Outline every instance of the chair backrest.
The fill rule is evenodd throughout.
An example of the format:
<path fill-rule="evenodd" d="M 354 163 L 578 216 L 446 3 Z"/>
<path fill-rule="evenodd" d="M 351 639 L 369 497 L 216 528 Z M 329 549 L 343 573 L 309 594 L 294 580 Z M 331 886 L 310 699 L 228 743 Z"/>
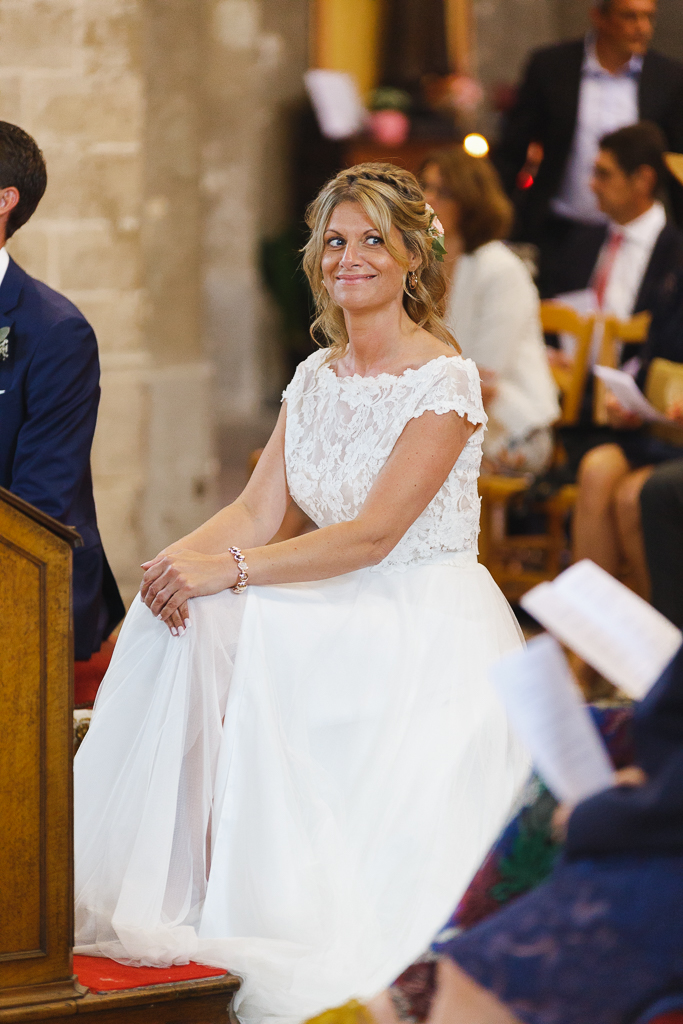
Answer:
<path fill-rule="evenodd" d="M 680 403 L 683 399 L 683 364 L 674 362 L 660 358 L 652 359 L 648 372 L 644 390 L 646 397 L 658 411 L 666 413 L 673 401 Z M 683 427 L 673 424 L 662 424 L 656 423 L 650 425 L 649 432 L 654 436 L 665 442 L 676 445 L 683 445 Z"/>
<path fill-rule="evenodd" d="M 644 311 L 625 321 L 609 314 L 601 321 L 602 335 L 596 364 L 609 367 L 616 368 L 619 363 L 621 347 L 624 343 L 639 344 L 646 341 L 651 320 L 651 313 Z M 593 411 L 594 423 L 603 424 L 607 422 L 605 411 L 605 400 L 606 390 L 604 382 L 596 379 L 594 388 Z"/>
<path fill-rule="evenodd" d="M 614 316 L 606 316 L 603 321 L 603 331 L 597 364 L 616 368 L 619 358 L 619 346 L 624 343 L 642 343 L 646 341 L 651 320 L 651 313 L 644 311 L 626 320 L 622 320 Z"/>
<path fill-rule="evenodd" d="M 581 316 L 572 308 L 553 301 L 543 301 L 540 308 L 542 326 L 545 333 L 570 334 L 576 339 L 576 347 L 572 363 L 570 367 L 552 366 L 552 372 L 562 396 L 562 414 L 558 423 L 565 425 L 575 424 L 579 420 L 588 371 L 591 345 L 595 320 L 594 316 Z"/>

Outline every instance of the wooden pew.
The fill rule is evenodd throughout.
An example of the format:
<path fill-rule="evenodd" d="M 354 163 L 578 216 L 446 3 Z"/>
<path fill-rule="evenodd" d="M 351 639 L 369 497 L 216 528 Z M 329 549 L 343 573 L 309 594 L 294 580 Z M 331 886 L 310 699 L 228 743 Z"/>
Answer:
<path fill-rule="evenodd" d="M 217 968 L 214 977 L 200 977 L 168 982 L 168 972 L 159 972 L 165 983 L 150 985 L 148 971 L 144 984 L 117 991 L 90 992 L 75 976 L 73 962 L 73 837 L 72 788 L 73 719 L 73 631 L 71 601 L 72 549 L 82 543 L 78 534 L 0 487 L 0 1024 L 34 1021 L 55 1022 L 74 1015 L 93 1014 L 93 1024 L 114 1024 L 125 1010 L 129 1024 L 167 1024 L 185 1022 L 227 1024 L 239 979 Z"/>

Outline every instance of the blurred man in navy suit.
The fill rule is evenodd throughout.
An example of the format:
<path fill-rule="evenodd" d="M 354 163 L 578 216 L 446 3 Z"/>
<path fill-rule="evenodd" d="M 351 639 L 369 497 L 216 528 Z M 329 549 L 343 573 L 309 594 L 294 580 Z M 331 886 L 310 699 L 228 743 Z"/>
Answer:
<path fill-rule="evenodd" d="M 48 184 L 45 163 L 36 142 L 17 126 L 0 121 L 0 363 L 0 485 L 64 523 L 78 529 L 84 546 L 74 552 L 73 583 L 75 659 L 88 660 L 124 615 L 124 607 L 103 550 L 97 525 L 90 466 L 90 457 L 100 395 L 98 350 L 94 331 L 78 309 L 64 297 L 28 275 L 8 255 L 4 243 L 32 216 Z"/>

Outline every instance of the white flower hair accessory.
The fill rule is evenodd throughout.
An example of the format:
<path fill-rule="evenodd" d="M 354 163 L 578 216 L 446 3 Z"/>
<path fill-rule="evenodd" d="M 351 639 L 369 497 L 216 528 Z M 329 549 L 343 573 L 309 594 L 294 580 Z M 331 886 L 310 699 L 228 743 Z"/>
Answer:
<path fill-rule="evenodd" d="M 446 249 L 444 243 L 444 229 L 434 210 L 429 203 L 425 203 L 425 208 L 430 217 L 427 233 L 431 240 L 431 248 L 437 261 L 443 262 L 446 254 Z"/>

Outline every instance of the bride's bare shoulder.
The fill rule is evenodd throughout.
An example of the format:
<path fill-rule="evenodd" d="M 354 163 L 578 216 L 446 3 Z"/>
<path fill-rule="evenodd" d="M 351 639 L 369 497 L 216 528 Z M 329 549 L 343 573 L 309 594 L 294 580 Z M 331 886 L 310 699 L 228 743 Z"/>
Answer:
<path fill-rule="evenodd" d="M 458 350 L 454 347 L 448 344 L 421 327 L 418 337 L 416 338 L 417 344 L 415 352 L 415 366 L 416 368 L 441 356 L 454 357 L 459 355 Z"/>

